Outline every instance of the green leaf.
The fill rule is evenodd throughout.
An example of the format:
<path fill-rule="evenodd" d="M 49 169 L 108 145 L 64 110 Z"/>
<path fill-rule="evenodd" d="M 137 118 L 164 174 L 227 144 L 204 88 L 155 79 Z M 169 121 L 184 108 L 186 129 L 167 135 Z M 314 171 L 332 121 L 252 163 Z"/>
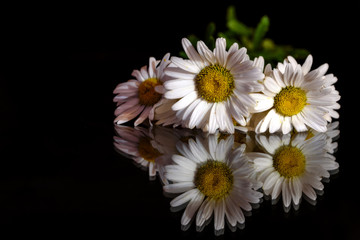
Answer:
<path fill-rule="evenodd" d="M 226 18 L 227 16 L 227 21 L 236 20 L 237 20 L 236 14 L 236 10 L 235 6 L 232 5 L 227 8 L 227 13 Z"/>
<path fill-rule="evenodd" d="M 199 42 L 199 39 L 196 35 L 192 34 L 188 36 L 189 41 L 191 42 L 193 46 L 196 46 L 197 42 L 198 40 Z"/>
<path fill-rule="evenodd" d="M 189 59 L 188 58 L 185 52 L 184 51 L 180 51 L 179 54 L 179 56 L 185 59 Z"/>
<path fill-rule="evenodd" d="M 249 36 L 252 32 L 251 28 L 247 27 L 246 25 L 239 21 L 235 19 L 234 19 L 227 22 L 227 26 L 229 29 L 231 31 L 238 35 L 243 36 Z"/>
<path fill-rule="evenodd" d="M 261 19 L 255 30 L 253 41 L 253 45 L 254 49 L 259 49 L 261 43 L 265 35 L 269 29 L 270 22 L 268 17 L 266 15 L 261 18 Z"/>
<path fill-rule="evenodd" d="M 205 34 L 205 41 L 206 41 L 212 37 L 214 36 L 216 28 L 216 26 L 214 22 L 210 22 L 207 26 Z"/>

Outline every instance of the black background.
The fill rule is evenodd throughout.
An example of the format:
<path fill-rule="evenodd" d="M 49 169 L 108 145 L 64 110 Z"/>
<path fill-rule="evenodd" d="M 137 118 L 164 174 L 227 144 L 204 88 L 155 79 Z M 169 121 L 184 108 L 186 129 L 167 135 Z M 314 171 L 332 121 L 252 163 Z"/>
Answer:
<path fill-rule="evenodd" d="M 181 49 L 181 38 L 193 33 L 202 36 L 208 22 L 215 21 L 219 30 L 225 30 L 225 16 L 227 5 L 236 4 L 238 18 L 254 28 L 261 17 L 267 13 L 271 21 L 270 30 L 267 36 L 280 43 L 308 49 L 314 57 L 314 68 L 326 62 L 330 65 L 329 71 L 339 78 L 336 88 L 340 91 L 341 96 L 339 149 L 335 156 L 340 165 L 340 172 L 325 184 L 325 193 L 314 208 L 304 201 L 299 211 L 285 214 L 280 205 L 272 206 L 267 200 L 246 219 L 246 228 L 232 233 L 227 229 L 221 239 L 257 239 L 275 237 L 279 239 L 354 239 L 360 236 L 359 210 L 357 197 L 359 168 L 357 125 L 358 99 L 358 38 L 357 34 L 359 5 L 331 2 L 322 5 L 314 3 L 269 1 L 265 4 L 234 1 L 203 2 L 188 2 L 142 3 L 133 1 L 114 5 L 100 4 L 49 4 L 9 6 L 2 6 L 1 25 L 0 109 L 0 225 L 2 233 L 11 233 L 13 237 L 22 234 L 29 236 L 44 236 L 51 239 L 57 236 L 70 236 L 83 237 L 112 235 L 116 238 L 121 238 L 130 233 L 132 238 L 144 237 L 166 239 L 213 238 L 213 223 L 197 234 L 193 225 L 186 233 L 180 230 L 181 213 L 171 213 L 169 207 L 170 200 L 163 195 L 160 181 L 149 181 L 147 172 L 135 167 L 131 160 L 122 157 L 113 149 L 113 112 L 115 108 L 112 91 L 118 83 L 129 80 L 132 70 L 147 65 L 149 56 L 160 58 L 168 52 L 175 56 Z"/>

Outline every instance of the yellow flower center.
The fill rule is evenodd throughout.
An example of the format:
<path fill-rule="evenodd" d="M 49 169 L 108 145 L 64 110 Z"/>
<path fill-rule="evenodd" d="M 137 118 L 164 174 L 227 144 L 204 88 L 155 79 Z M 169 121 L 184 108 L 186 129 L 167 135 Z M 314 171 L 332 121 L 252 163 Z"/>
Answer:
<path fill-rule="evenodd" d="M 232 93 L 235 86 L 233 77 L 229 70 L 217 64 L 213 65 L 210 65 L 201 70 L 196 77 L 195 80 L 196 87 L 199 94 L 202 98 L 209 102 L 221 102 L 227 99 Z"/>
<path fill-rule="evenodd" d="M 285 116 L 292 116 L 298 114 L 304 107 L 307 103 L 307 99 L 305 91 L 299 88 L 291 86 L 287 86 L 289 87 L 284 88 L 275 96 L 274 101 L 274 106 L 277 112 L 282 115 Z"/>
<path fill-rule="evenodd" d="M 305 165 L 306 161 L 305 157 L 301 151 L 301 150 L 295 147 L 291 146 L 283 146 L 276 150 L 276 151 L 273 157 L 273 167 L 278 171 L 280 175 L 286 178 L 290 178 L 302 175 L 304 173 L 305 169 Z"/>
<path fill-rule="evenodd" d="M 222 198 L 228 194 L 232 188 L 233 184 L 233 177 L 231 169 L 224 163 L 222 162 L 212 160 L 208 160 L 206 163 L 199 167 L 195 175 L 194 181 L 197 188 L 206 196 L 212 199 L 218 200 Z"/>
<path fill-rule="evenodd" d="M 149 138 L 143 137 L 139 138 L 138 151 L 141 157 L 147 161 L 150 162 L 155 162 L 155 159 L 160 156 L 162 155 L 159 151 L 152 146 Z"/>
<path fill-rule="evenodd" d="M 142 105 L 148 106 L 152 106 L 158 102 L 161 98 L 162 96 L 163 95 L 155 91 L 155 87 L 162 84 L 161 83 L 157 78 L 149 78 L 141 83 L 138 90 L 139 96 L 139 103 Z"/>

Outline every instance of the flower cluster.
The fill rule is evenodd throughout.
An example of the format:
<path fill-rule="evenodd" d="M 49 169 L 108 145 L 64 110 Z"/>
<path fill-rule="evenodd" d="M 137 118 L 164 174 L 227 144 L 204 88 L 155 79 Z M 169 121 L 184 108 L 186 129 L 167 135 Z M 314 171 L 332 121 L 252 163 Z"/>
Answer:
<path fill-rule="evenodd" d="M 327 131 L 323 133 L 312 130 L 307 132 L 283 134 L 255 134 L 237 131 L 233 134 L 225 134 L 218 131 L 214 134 L 207 134 L 200 130 L 174 129 L 155 125 L 149 128 L 114 125 L 117 134 L 114 138 L 115 149 L 127 157 L 133 159 L 137 165 L 147 171 L 151 180 L 155 179 L 158 174 L 163 186 L 164 195 L 173 198 L 170 202 L 171 210 L 176 211 L 184 210 L 181 219 L 182 230 L 190 229 L 193 221 L 197 231 L 201 231 L 213 221 L 215 234 L 222 234 L 225 230 L 226 223 L 231 231 L 244 227 L 245 219 L 253 209 L 259 207 L 263 200 L 271 200 L 272 204 L 282 203 L 285 213 L 292 209 L 298 210 L 303 199 L 312 205 L 316 204 L 317 196 L 322 194 L 324 190 L 323 181 L 329 179 L 331 174 L 335 173 L 339 167 L 333 154 L 337 147 L 335 139 L 339 136 L 338 121 L 327 125 Z"/>
<path fill-rule="evenodd" d="M 115 123 L 121 124 L 136 118 L 134 125 L 136 126 L 148 119 L 151 124 L 167 126 L 180 126 L 191 129 L 198 128 L 211 134 L 218 130 L 223 132 L 234 133 L 235 128 L 245 131 L 251 130 L 257 133 L 276 132 L 289 133 L 294 129 L 298 132 L 313 130 L 324 133 L 327 129 L 327 124 L 340 115 L 335 111 L 341 107 L 337 102 L 341 97 L 333 85 L 338 79 L 332 74 L 326 74 L 329 64 L 324 64 L 316 69 L 311 70 L 313 59 L 310 54 L 301 66 L 294 58 L 289 56 L 281 63 L 277 64 L 276 68 L 272 68 L 270 64 L 266 65 L 262 56 L 251 60 L 247 54 L 246 48 L 240 48 L 236 42 L 227 50 L 225 38 L 216 38 L 215 47 L 212 52 L 203 41 L 198 41 L 196 48 L 185 37 L 181 43 L 188 59 L 171 56 L 168 52 L 160 62 L 150 56 L 149 65 L 133 71 L 132 75 L 136 78 L 120 84 L 114 90 L 115 96 L 114 100 L 117 104 Z"/>

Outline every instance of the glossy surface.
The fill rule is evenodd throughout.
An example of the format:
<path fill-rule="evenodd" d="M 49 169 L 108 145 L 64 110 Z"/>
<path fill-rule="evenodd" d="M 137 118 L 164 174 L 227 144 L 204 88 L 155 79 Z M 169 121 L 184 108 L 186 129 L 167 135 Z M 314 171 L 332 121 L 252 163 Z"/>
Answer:
<path fill-rule="evenodd" d="M 91 6 L 54 6 L 45 11 L 26 11 L 28 15 L 22 15 L 20 25 L 11 26 L 15 14 L 2 22 L 5 42 L 2 47 L 5 53 L 1 55 L 4 64 L 0 74 L 0 124 L 0 225 L 3 234 L 10 233 L 14 236 L 41 236 L 51 239 L 57 236 L 82 238 L 93 236 L 104 238 L 111 235 L 120 238 L 130 233 L 134 239 L 154 237 L 160 239 L 215 239 L 212 222 L 198 233 L 194 223 L 185 231 L 181 230 L 180 222 L 183 211 L 174 211 L 170 207 L 171 198 L 165 196 L 158 176 L 153 180 L 149 180 L 149 172 L 137 167 L 133 160 L 121 155 L 115 150 L 113 137 L 117 134 L 113 125 L 115 106 L 112 91 L 119 82 L 130 79 L 132 70 L 147 64 L 149 55 L 160 58 L 167 52 L 176 55 L 181 49 L 181 38 L 191 33 L 202 34 L 208 21 L 217 21 L 220 29 L 225 29 L 223 18 L 227 5 L 211 6 L 172 5 L 163 10 L 146 5 L 139 9 L 140 4 L 134 3 L 127 8 Z M 338 150 L 334 154 L 339 165 L 339 172 L 331 177 L 329 182 L 324 182 L 324 195 L 318 195 L 316 205 L 303 200 L 298 210 L 284 211 L 281 201 L 274 205 L 266 198 L 246 219 L 244 228 L 233 232 L 225 224 L 225 232 L 221 239 L 268 239 L 270 235 L 280 239 L 354 239 L 359 235 L 358 177 L 359 173 L 357 108 L 358 102 L 357 78 L 358 61 L 352 60 L 358 53 L 355 37 L 349 37 L 354 27 L 357 6 L 339 5 L 334 3 L 319 7 L 306 5 L 286 11 L 275 4 L 267 7 L 238 3 L 238 8 L 249 9 L 242 12 L 245 22 L 254 25 L 266 13 L 271 20 L 271 36 L 278 42 L 308 48 L 315 58 L 314 67 L 326 62 L 330 64 L 329 72 L 334 73 L 339 80 L 336 86 L 342 96 L 339 122 L 340 136 L 337 140 Z"/>

